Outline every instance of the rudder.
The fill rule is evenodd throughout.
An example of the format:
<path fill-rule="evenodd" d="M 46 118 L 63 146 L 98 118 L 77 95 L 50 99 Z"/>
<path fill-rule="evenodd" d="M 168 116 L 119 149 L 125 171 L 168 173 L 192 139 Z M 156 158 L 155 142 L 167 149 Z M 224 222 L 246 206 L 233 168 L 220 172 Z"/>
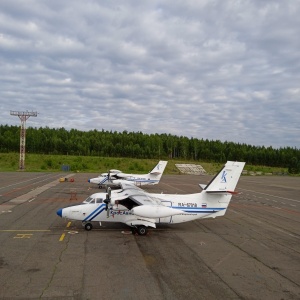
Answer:
<path fill-rule="evenodd" d="M 232 193 L 235 189 L 245 164 L 245 162 L 238 162 L 228 161 L 225 165 L 221 170 L 210 182 L 203 190 L 209 193 L 218 193 L 227 192 Z"/>
<path fill-rule="evenodd" d="M 150 173 L 152 175 L 162 175 L 168 162 L 169 161 L 159 161 L 158 163 L 153 169 Z"/>

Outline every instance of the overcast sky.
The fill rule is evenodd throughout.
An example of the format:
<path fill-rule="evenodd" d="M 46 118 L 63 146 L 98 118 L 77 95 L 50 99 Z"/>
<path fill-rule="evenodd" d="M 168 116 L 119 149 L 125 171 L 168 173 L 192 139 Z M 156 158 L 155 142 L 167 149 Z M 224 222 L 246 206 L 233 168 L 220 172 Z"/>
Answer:
<path fill-rule="evenodd" d="M 300 0 L 170 0 L 162 1 L 148 0 L 86 1 L 66 0 L 0 0 L 0 124 L 20 125 L 20 118 L 10 115 L 10 110 L 21 111 L 38 111 L 38 116 L 27 119 L 27 127 L 46 127 L 85 130 L 140 131 L 144 133 L 168 133 L 180 136 L 244 143 L 257 146 L 288 147 L 300 147 Z"/>

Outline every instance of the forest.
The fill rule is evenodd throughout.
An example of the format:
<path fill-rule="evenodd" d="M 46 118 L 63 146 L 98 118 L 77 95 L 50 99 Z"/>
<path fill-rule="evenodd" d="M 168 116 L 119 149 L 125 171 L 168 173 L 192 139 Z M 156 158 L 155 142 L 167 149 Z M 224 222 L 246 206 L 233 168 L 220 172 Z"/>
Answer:
<path fill-rule="evenodd" d="M 64 128 L 38 128 L 28 127 L 26 131 L 26 153 L 45 154 L 49 154 L 108 157 L 125 157 L 149 159 L 177 159 L 223 163 L 229 160 L 245 161 L 249 165 L 258 165 L 288 168 L 289 173 L 294 174 L 300 173 L 300 150 L 296 148 L 286 147 L 277 149 L 272 147 L 256 146 L 225 141 L 190 138 L 183 136 L 179 136 L 168 134 L 145 134 L 141 132 L 129 132 L 125 130 L 121 132 L 102 130 L 81 131 L 76 129 L 67 130 Z M 0 153 L 19 152 L 20 148 L 20 126 L 0 125 Z"/>

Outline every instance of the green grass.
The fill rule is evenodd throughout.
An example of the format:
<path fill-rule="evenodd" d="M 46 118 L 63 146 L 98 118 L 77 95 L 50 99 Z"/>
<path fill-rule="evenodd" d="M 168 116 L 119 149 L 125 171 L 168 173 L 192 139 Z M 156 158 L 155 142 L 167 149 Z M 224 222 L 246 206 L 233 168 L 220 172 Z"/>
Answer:
<path fill-rule="evenodd" d="M 141 174 L 150 172 L 159 160 L 157 159 L 145 159 L 123 158 L 101 157 L 76 156 L 66 155 L 54 155 L 32 154 L 26 154 L 25 163 L 25 170 L 29 172 L 40 172 L 44 171 L 51 172 L 56 172 L 61 171 L 62 165 L 69 165 L 71 169 L 71 172 L 92 172 L 99 173 L 106 172 L 110 169 L 118 169 L 124 172 L 131 173 L 137 173 Z M 213 174 L 220 170 L 223 165 L 222 163 L 209 163 L 201 161 L 168 160 L 168 163 L 166 168 L 164 174 L 180 174 L 179 171 L 174 164 L 181 163 L 201 164 L 208 174 Z M 19 171 L 19 153 L 0 153 L 0 172 L 9 171 Z M 275 168 L 260 166 L 245 165 L 245 170 L 256 172 L 270 173 L 274 172 L 283 173 L 288 171 L 284 168 Z"/>

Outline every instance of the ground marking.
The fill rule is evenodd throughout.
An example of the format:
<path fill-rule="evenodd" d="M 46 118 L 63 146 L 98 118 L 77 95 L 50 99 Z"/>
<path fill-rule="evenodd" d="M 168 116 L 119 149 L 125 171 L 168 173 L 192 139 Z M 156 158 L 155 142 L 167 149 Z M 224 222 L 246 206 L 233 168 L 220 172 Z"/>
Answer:
<path fill-rule="evenodd" d="M 252 190 L 242 189 L 240 187 L 240 190 L 249 191 L 251 192 L 260 194 L 273 197 L 281 199 L 288 200 L 300 203 L 300 201 L 298 200 L 287 198 L 278 196 L 265 193 L 257 192 Z M 256 197 L 254 194 L 253 197 Z"/>
<path fill-rule="evenodd" d="M 0 230 L 0 232 L 49 232 L 52 230 Z"/>
<path fill-rule="evenodd" d="M 65 236 L 65 232 L 64 234 L 63 232 L 59 239 L 60 242 L 64 240 Z M 70 221 L 69 221 L 66 226 L 66 228 L 69 228 L 70 227 L 72 222 Z M 67 233 L 72 234 L 78 233 L 79 232 L 71 231 Z"/>
<path fill-rule="evenodd" d="M 27 238 L 27 239 L 32 237 L 33 234 L 18 234 L 13 238 L 19 238 L 24 239 L 22 238 Z"/>
<path fill-rule="evenodd" d="M 65 233 L 63 233 L 60 238 L 59 241 L 63 241 L 65 236 Z"/>

